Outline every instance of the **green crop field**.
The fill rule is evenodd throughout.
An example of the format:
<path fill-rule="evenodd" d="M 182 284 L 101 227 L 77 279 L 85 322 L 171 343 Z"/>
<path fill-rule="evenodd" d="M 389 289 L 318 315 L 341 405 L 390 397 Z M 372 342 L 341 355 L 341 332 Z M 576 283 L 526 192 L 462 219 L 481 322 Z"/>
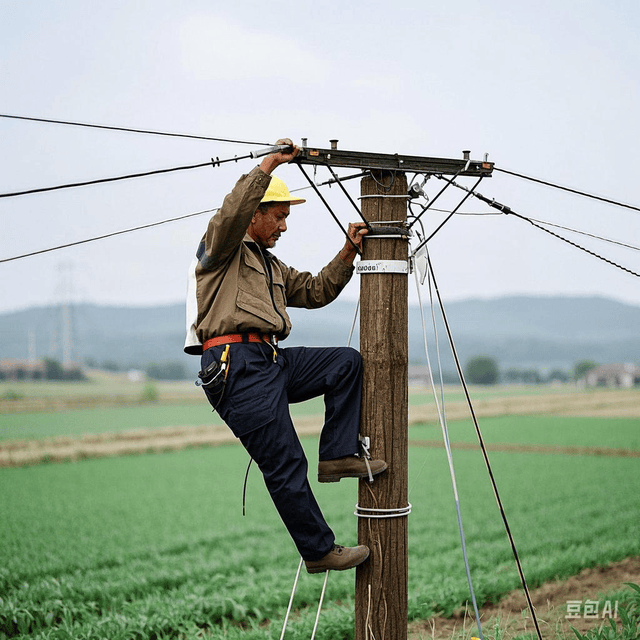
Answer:
<path fill-rule="evenodd" d="M 0 469 L 0 637 L 68 639 L 183 638 L 278 639 L 299 557 L 273 507 L 257 470 L 252 471 L 248 484 L 246 517 L 242 517 L 242 484 L 248 458 L 241 446 L 228 445 L 215 448 Z M 490 452 L 492 466 L 530 586 L 577 573 L 582 568 L 640 555 L 640 479 L 638 458 Z M 450 613 L 468 599 L 468 593 L 447 462 L 443 449 L 410 447 L 409 586 L 409 615 L 411 620 L 424 619 L 436 612 Z M 479 603 L 489 602 L 519 586 L 518 576 L 480 452 L 455 449 L 453 453 L 473 580 Z M 487 441 L 549 444 L 588 443 L 600 446 L 639 449 L 637 420 L 512 417 L 480 420 Z M 318 486 L 313 468 L 317 461 L 317 438 L 304 438 L 316 495 L 341 544 L 356 544 L 356 519 L 353 514 L 357 493 L 355 480 Z M 317 635 L 318 640 L 350 638 L 353 634 L 354 572 L 332 573 Z M 302 574 L 287 638 L 310 638 L 323 577 Z M 452 440 L 465 441 L 474 437 L 469 423 L 452 423 Z M 437 426 L 413 426 L 411 439 L 438 438 Z M 128 418 L 108 412 L 121 425 Z"/>
<path fill-rule="evenodd" d="M 528 415 L 514 415 L 480 419 L 481 434 L 486 443 L 532 444 L 537 445 L 599 447 L 640 450 L 640 421 L 636 418 L 610 418 Z M 477 442 L 477 437 L 471 421 L 457 421 L 448 425 L 450 442 Z M 440 424 L 412 426 L 409 433 L 410 440 L 442 440 Z"/>
<path fill-rule="evenodd" d="M 79 436 L 85 434 L 126 431 L 136 429 L 148 429 L 177 426 L 224 425 L 217 413 L 212 412 L 204 396 L 200 403 L 151 404 L 123 407 L 77 409 L 54 412 L 42 412 L 0 413 L 0 440 L 49 438 L 59 436 Z M 292 407 L 292 416 L 322 415 L 322 399 L 314 399 Z"/>

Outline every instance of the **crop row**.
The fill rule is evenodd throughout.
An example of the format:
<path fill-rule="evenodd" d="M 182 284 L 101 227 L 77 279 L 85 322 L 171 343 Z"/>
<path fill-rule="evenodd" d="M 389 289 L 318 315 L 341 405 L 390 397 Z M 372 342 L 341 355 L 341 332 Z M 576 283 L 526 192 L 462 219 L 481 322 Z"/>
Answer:
<path fill-rule="evenodd" d="M 246 519 L 241 516 L 241 485 L 248 458 L 236 445 L 213 449 L 2 470 L 0 533 L 0 635 L 46 638 L 195 637 L 204 630 L 213 637 L 278 637 L 298 559 L 294 549 L 271 504 L 257 471 L 249 477 Z M 575 573 L 582 568 L 640 554 L 640 494 L 637 490 L 637 460 L 553 455 L 491 454 L 494 471 L 530 586 Z M 409 522 L 409 617 L 422 620 L 436 612 L 450 613 L 468 598 L 448 469 L 442 450 L 411 449 L 409 497 L 414 507 Z M 518 577 L 480 455 L 471 451 L 453 452 L 472 573 L 479 603 L 492 601 L 518 586 Z M 317 497 L 341 544 L 355 544 L 355 483 L 343 482 L 338 485 L 314 485 Z M 347 637 L 352 624 L 354 572 L 331 574 L 319 638 L 330 628 L 336 637 Z M 290 638 L 303 631 L 308 638 L 322 577 L 302 576 Z M 311 461 L 315 458 L 316 439 L 304 439 Z"/>

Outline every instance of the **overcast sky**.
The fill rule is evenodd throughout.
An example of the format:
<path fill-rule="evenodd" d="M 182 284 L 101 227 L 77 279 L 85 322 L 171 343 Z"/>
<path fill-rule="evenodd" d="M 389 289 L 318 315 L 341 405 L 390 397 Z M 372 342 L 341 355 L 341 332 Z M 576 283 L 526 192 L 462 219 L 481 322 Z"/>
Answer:
<path fill-rule="evenodd" d="M 0 4 L 0 113 L 203 135 L 269 144 L 285 135 L 324 148 L 336 137 L 341 149 L 460 158 L 465 148 L 478 160 L 487 153 L 496 166 L 639 206 L 638 151 L 640 5 L 634 0 L 448 2 L 352 0 L 348 2 L 171 0 L 83 1 L 6 0 Z M 639 279 L 602 262 L 511 216 L 455 216 L 429 244 L 444 300 L 505 295 L 602 295 L 640 306 Z M 207 222 L 207 214 L 150 229 L 0 264 L 0 313 L 68 298 L 101 304 L 146 305 L 184 301 L 187 269 Z M 0 260 L 14 256 L 217 207 L 241 173 L 249 171 L 257 161 L 244 159 L 236 164 L 0 200 Z M 102 131 L 0 118 L 0 193 L 204 162 L 244 154 L 261 147 Z M 495 172 L 478 190 L 526 216 L 640 246 L 640 212 L 621 209 Z M 279 258 L 301 270 L 318 271 L 344 243 L 341 232 L 312 191 L 306 191 L 307 204 L 293 209 L 288 230 L 275 249 Z M 639 251 L 559 231 L 605 257 L 640 273 Z M 325 191 L 344 223 L 356 214 L 335 186 Z M 277 172 L 293 189 L 307 185 L 297 167 L 287 166 Z M 488 213 L 488 206 L 470 199 L 465 212 Z M 427 230 L 436 227 L 444 215 L 433 212 L 426 219 Z M 355 300 L 359 294 L 356 276 L 343 295 Z M 435 178 L 426 184 L 431 197 L 441 188 Z M 348 186 L 358 196 L 358 180 Z"/>

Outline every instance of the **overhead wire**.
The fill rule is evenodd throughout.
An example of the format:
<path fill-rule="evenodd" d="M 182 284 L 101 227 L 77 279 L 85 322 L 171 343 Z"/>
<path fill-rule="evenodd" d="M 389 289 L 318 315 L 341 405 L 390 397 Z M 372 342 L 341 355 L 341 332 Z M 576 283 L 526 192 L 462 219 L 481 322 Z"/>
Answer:
<path fill-rule="evenodd" d="M 615 267 L 633 276 L 640 277 L 640 273 L 634 271 L 622 265 L 572 241 L 556 233 L 533 221 L 533 220 L 514 211 L 511 211 L 509 215 L 513 215 L 518 218 L 528 222 L 533 226 L 566 243 L 585 252 L 590 255 Z"/>
<path fill-rule="evenodd" d="M 121 230 L 72 242 L 54 246 L 14 256 L 8 258 L 0 259 L 0 264 L 34 256 L 100 240 L 157 226 L 198 216 L 217 211 L 220 208 L 212 208 L 147 224 Z M 365 172 L 357 174 L 343 177 L 337 177 L 318 184 L 317 186 L 324 186 L 340 180 L 348 180 L 362 176 Z M 307 186 L 300 189 L 295 189 L 291 192 L 312 188 L 312 186 Z"/>
<path fill-rule="evenodd" d="M 208 213 L 212 213 L 218 210 L 217 208 L 205 210 L 139 226 L 88 238 L 82 240 L 64 244 L 15 256 L 8 258 L 0 259 L 0 263 L 4 263 L 16 260 L 50 252 L 83 244 L 145 229 L 201 215 Z"/>
<path fill-rule="evenodd" d="M 490 206 L 507 215 L 512 215 L 517 218 L 528 222 L 533 226 L 566 243 L 576 248 L 633 276 L 640 277 L 640 273 L 634 271 L 579 244 L 552 231 L 537 223 L 533 219 L 518 213 L 508 206 L 475 191 L 473 195 Z M 467 191 L 470 196 L 472 192 L 466 187 L 452 181 L 452 185 L 462 190 Z"/>
<path fill-rule="evenodd" d="M 6 114 L 0 114 L 0 118 L 55 124 L 79 127 L 91 128 L 150 135 L 193 139 L 238 144 L 265 145 L 269 143 L 267 143 L 226 138 L 189 134 L 159 131 L 118 126 L 103 125 L 71 121 L 41 118 Z"/>
<path fill-rule="evenodd" d="M 593 238 L 605 242 L 613 244 L 640 252 L 640 247 L 632 245 L 594 234 L 569 227 L 529 217 L 529 220 L 539 224 L 550 226 Z M 490 215 L 500 215 L 499 213 Z"/>
<path fill-rule="evenodd" d="M 583 191 L 554 183 L 515 172 L 494 166 L 494 170 L 523 179 L 578 195 L 603 202 L 636 211 L 640 211 L 640 207 L 624 203 L 611 199 L 599 196 Z"/>
<path fill-rule="evenodd" d="M 216 167 L 223 163 L 232 162 L 249 158 L 254 156 L 248 155 L 221 160 L 212 158 L 210 161 L 191 165 L 187 165 L 163 169 L 160 169 L 113 177 L 65 184 L 53 186 L 0 194 L 0 198 L 7 198 L 25 195 L 48 192 L 65 189 L 106 183 L 167 173 L 188 170 L 210 166 Z"/>

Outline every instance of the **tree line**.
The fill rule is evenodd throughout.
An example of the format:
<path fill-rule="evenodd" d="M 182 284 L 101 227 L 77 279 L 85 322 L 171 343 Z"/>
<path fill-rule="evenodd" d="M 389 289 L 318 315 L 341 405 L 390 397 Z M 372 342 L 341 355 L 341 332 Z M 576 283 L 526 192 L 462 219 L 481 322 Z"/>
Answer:
<path fill-rule="evenodd" d="M 591 369 L 599 365 L 595 362 L 590 360 L 579 360 L 570 371 L 554 368 L 547 372 L 542 372 L 535 368 L 522 368 L 512 367 L 501 370 L 495 358 L 480 355 L 472 358 L 467 362 L 465 369 L 465 377 L 469 383 L 491 385 L 501 382 L 508 383 L 541 384 L 557 382 L 563 383 L 579 380 Z"/>

